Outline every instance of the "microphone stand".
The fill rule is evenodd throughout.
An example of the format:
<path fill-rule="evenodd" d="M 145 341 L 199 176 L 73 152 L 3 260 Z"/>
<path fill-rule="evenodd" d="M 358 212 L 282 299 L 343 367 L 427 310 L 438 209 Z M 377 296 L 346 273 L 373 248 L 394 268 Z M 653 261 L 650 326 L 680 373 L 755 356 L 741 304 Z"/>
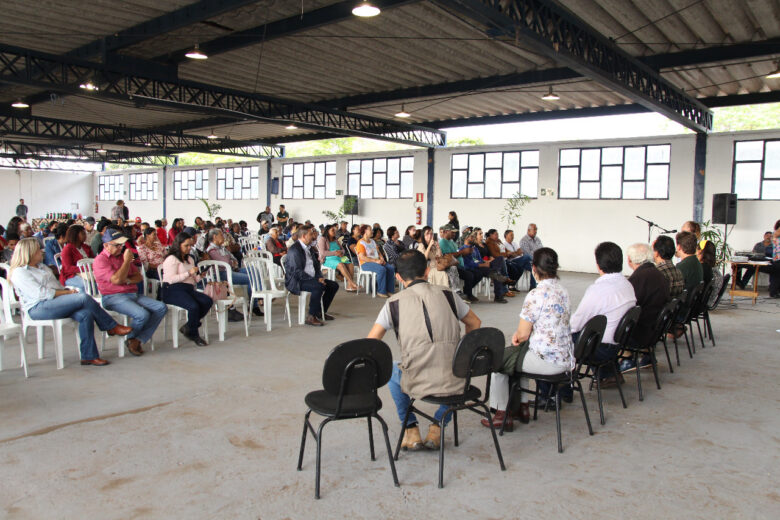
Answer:
<path fill-rule="evenodd" d="M 636 218 L 640 219 L 648 224 L 648 244 L 651 240 L 652 230 L 654 227 L 659 229 L 661 233 L 674 233 L 678 230 L 668 230 L 662 227 L 651 221 L 641 217 L 637 215 Z"/>

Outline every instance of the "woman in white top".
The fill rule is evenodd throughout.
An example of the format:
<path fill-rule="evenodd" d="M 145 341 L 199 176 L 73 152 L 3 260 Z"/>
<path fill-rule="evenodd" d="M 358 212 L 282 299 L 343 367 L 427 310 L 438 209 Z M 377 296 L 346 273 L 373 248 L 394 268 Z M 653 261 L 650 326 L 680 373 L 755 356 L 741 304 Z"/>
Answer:
<path fill-rule="evenodd" d="M 381 297 L 386 298 L 394 292 L 395 284 L 395 269 L 393 265 L 388 265 L 380 253 L 377 245 L 373 238 L 373 228 L 368 225 L 362 225 L 359 229 L 358 233 L 361 238 L 355 248 L 360 264 L 360 269 L 376 273 L 376 292 Z"/>
<path fill-rule="evenodd" d="M 434 237 L 433 229 L 429 226 L 425 226 L 422 231 L 422 238 L 417 247 L 418 251 L 422 252 L 428 262 L 429 271 L 428 272 L 428 283 L 445 287 L 451 288 L 448 274 L 448 270 L 439 271 L 437 267 L 437 259 L 442 257 L 443 255 L 437 240 Z M 454 266 L 450 268 L 454 271 L 455 276 L 457 279 L 457 271 Z"/>
<path fill-rule="evenodd" d="M 109 335 L 128 335 L 133 329 L 119 325 L 91 296 L 74 288 L 64 288 L 54 276 L 49 268 L 41 265 L 43 254 L 36 238 L 24 238 L 16 246 L 10 265 L 10 278 L 15 290 L 20 297 L 23 310 L 34 320 L 47 320 L 71 318 L 79 323 L 81 365 L 104 366 L 110 363 L 99 357 L 99 353 L 94 337 L 94 323 L 103 331 L 107 331 Z"/>
<path fill-rule="evenodd" d="M 188 320 L 186 324 L 180 328 L 180 332 L 190 339 L 198 346 L 205 346 L 209 345 L 200 336 L 198 330 L 201 324 L 201 320 L 207 315 L 213 304 L 212 299 L 207 295 L 195 290 L 195 286 L 201 279 L 199 271 L 189 254 L 193 244 L 192 236 L 182 231 L 176 236 L 162 265 L 163 274 L 162 285 L 162 300 L 167 304 L 178 306 L 187 310 Z"/>
<path fill-rule="evenodd" d="M 559 267 L 557 253 L 550 248 L 540 248 L 534 252 L 532 264 L 533 274 L 538 282 L 537 287 L 528 293 L 524 302 L 518 327 L 512 337 L 512 346 L 505 349 L 504 362 L 501 373 L 494 373 L 491 380 L 490 399 L 490 406 L 498 411 L 494 416 L 494 425 L 500 426 L 507 412 L 509 383 L 509 376 L 519 371 L 550 376 L 573 370 L 575 362 L 570 324 L 570 302 L 568 292 L 560 284 L 556 273 Z M 528 392 L 521 392 L 521 404 L 519 419 L 526 424 L 529 419 Z M 521 378 L 520 385 L 522 389 L 529 390 L 529 378 Z M 506 430 L 512 432 L 512 417 L 507 417 Z M 489 423 L 484 418 L 483 425 L 489 428 Z"/>

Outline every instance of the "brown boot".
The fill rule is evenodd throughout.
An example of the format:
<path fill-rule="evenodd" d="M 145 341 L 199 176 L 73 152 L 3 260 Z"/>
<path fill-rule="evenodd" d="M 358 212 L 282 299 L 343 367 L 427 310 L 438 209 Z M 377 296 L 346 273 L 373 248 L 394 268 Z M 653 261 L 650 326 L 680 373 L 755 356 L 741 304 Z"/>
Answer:
<path fill-rule="evenodd" d="M 431 424 L 428 431 L 427 435 L 424 441 L 424 446 L 429 449 L 434 450 L 438 450 L 440 447 L 441 431 L 440 426 L 435 424 Z"/>
<path fill-rule="evenodd" d="M 130 327 L 128 327 L 117 324 L 116 326 L 109 330 L 107 332 L 109 336 L 114 336 L 118 335 L 121 336 L 125 336 L 134 330 Z"/>
<path fill-rule="evenodd" d="M 512 414 L 512 419 L 517 419 L 523 424 L 528 424 L 530 420 L 530 412 L 528 403 L 522 403 L 517 411 Z"/>
<path fill-rule="evenodd" d="M 405 430 L 402 442 L 401 447 L 405 452 L 407 450 L 412 451 L 418 451 L 423 448 L 423 444 L 418 426 L 413 426 Z"/>
<path fill-rule="evenodd" d="M 506 416 L 506 412 L 502 410 L 497 410 L 492 419 L 493 426 L 496 430 L 500 430 L 503 421 L 505 416 Z M 504 431 L 509 432 L 513 432 L 513 424 L 511 415 L 506 417 L 506 423 Z M 481 420 L 482 425 L 488 428 L 490 427 L 490 423 L 488 422 L 487 417 Z"/>

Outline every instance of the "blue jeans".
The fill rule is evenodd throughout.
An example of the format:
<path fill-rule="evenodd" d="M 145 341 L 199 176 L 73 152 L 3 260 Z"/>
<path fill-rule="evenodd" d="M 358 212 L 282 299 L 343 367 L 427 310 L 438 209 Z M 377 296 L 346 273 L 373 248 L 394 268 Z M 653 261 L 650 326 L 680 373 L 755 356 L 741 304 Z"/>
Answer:
<path fill-rule="evenodd" d="M 213 300 L 208 296 L 195 290 L 195 286 L 187 283 L 176 283 L 174 284 L 163 284 L 162 300 L 167 304 L 174 305 L 186 309 L 188 318 L 187 325 L 187 337 L 194 337 L 198 335 L 198 330 L 201 325 L 201 320 L 206 317 L 213 304 Z"/>
<path fill-rule="evenodd" d="M 83 278 L 79 275 L 75 275 L 65 281 L 65 287 L 72 287 L 77 289 L 81 292 L 85 292 L 85 287 Z"/>
<path fill-rule="evenodd" d="M 123 293 L 119 294 L 103 295 L 102 300 L 103 306 L 107 309 L 128 316 L 133 319 L 131 325 L 133 329 L 127 336 L 128 340 L 135 338 L 144 343 L 150 341 L 155 331 L 167 312 L 167 306 L 163 302 L 135 293 Z"/>
<path fill-rule="evenodd" d="M 526 254 L 514 258 L 508 261 L 509 266 L 517 271 L 517 277 L 512 279 L 518 279 L 522 275 L 523 271 L 529 271 L 529 274 L 532 270 L 532 259 L 530 255 Z M 536 281 L 531 273 L 530 278 L 530 289 L 536 288 Z"/>
<path fill-rule="evenodd" d="M 388 384 L 391 395 L 395 403 L 399 418 L 402 423 L 410 406 L 410 397 L 401 390 L 401 379 L 402 373 L 397 362 L 394 362 L 392 376 Z M 440 422 L 447 408 L 446 406 L 441 405 L 434 414 L 434 418 Z M 407 421 L 407 425 L 412 425 L 417 423 L 417 417 L 412 413 L 410 413 Z M 452 417 L 452 414 L 449 414 L 444 424 L 446 425 Z"/>
<path fill-rule="evenodd" d="M 83 293 L 64 295 L 48 300 L 41 301 L 28 311 L 30 318 L 37 320 L 47 320 L 71 318 L 79 323 L 80 350 L 80 356 L 82 360 L 91 360 L 99 358 L 99 352 L 94 337 L 94 324 L 96 323 L 101 331 L 107 331 L 117 326 L 116 322 L 91 296 Z"/>
<path fill-rule="evenodd" d="M 360 269 L 376 273 L 376 289 L 378 294 L 391 294 L 394 292 L 395 284 L 395 270 L 394 266 L 388 264 L 382 265 L 370 262 L 365 262 L 360 267 Z"/>

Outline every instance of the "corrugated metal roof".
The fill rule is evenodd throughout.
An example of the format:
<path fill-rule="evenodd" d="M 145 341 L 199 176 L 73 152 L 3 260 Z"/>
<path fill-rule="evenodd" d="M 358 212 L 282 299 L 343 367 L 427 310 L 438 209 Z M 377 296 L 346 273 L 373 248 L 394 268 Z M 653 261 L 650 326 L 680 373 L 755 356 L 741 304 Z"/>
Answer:
<path fill-rule="evenodd" d="M 552 68 L 560 65 L 523 47 L 523 43 L 490 40 L 476 25 L 446 9 L 447 2 L 421 0 L 383 11 L 381 16 L 370 19 L 351 18 L 216 55 L 205 61 L 189 61 L 179 64 L 180 78 L 223 87 L 310 102 L 479 78 Z M 730 0 L 566 0 L 565 7 L 634 56 L 644 56 L 780 38 L 780 7 L 777 0 L 734 2 Z M 0 42 L 53 53 L 62 53 L 190 4 L 193 0 L 89 0 L 31 2 L 24 0 L 6 0 L 0 20 Z M 444 94 L 348 107 L 351 111 L 390 119 L 402 104 L 414 115 L 409 122 L 434 121 L 625 104 L 631 101 L 588 79 L 562 81 L 553 85 L 561 100 L 553 102 L 540 100 L 549 84 L 529 84 L 518 87 L 491 88 L 489 83 L 477 91 Z M 175 30 L 121 50 L 122 54 L 149 59 L 235 32 L 333 4 L 338 0 L 259 0 L 251 4 L 182 29 Z M 706 97 L 776 91 L 780 80 L 766 80 L 765 75 L 775 69 L 776 54 L 758 58 L 662 69 L 663 77 L 695 96 Z M 84 94 L 35 105 L 32 111 L 34 115 L 137 127 L 155 127 L 209 118 L 201 113 L 90 98 Z M 236 138 L 275 138 L 312 133 L 304 130 L 289 132 L 279 125 L 243 121 L 217 127 L 214 132 Z M 0 104 L 41 91 L 36 88 L 0 86 Z M 210 132 L 209 125 L 192 131 Z"/>

